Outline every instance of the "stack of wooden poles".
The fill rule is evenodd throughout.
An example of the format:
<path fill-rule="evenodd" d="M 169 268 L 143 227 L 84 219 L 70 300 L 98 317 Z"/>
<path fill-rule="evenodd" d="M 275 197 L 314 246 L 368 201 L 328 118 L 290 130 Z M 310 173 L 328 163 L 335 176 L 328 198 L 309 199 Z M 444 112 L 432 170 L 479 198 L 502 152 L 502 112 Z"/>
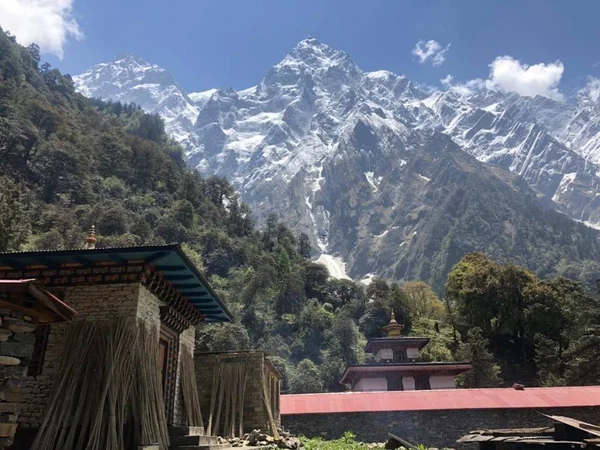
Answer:
<path fill-rule="evenodd" d="M 169 442 L 161 382 L 157 363 L 159 330 L 138 319 L 119 319 L 110 321 L 91 322 L 83 321 L 66 325 L 63 355 L 55 385 L 45 417 L 31 450 L 123 450 L 145 444 L 158 443 L 163 448 L 168 448 Z"/>
<path fill-rule="evenodd" d="M 218 435 L 226 437 L 242 437 L 244 433 L 244 409 L 247 386 L 252 362 L 238 361 L 227 362 L 220 360 L 214 366 L 209 418 L 206 433 L 210 435 Z M 267 378 L 262 371 L 259 388 L 262 392 L 264 406 L 269 418 L 270 432 L 274 437 L 278 439 L 277 427 L 271 407 L 271 390 L 268 386 Z"/>

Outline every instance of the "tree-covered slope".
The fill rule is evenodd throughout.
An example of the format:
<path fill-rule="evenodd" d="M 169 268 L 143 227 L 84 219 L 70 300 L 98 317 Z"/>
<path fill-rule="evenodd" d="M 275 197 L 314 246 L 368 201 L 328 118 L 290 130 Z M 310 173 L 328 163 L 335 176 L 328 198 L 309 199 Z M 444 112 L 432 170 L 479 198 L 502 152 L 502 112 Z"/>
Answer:
<path fill-rule="evenodd" d="M 183 242 L 185 250 L 205 274 L 235 315 L 233 324 L 199 327 L 198 347 L 213 350 L 256 347 L 276 349 L 276 361 L 286 376 L 286 388 L 300 391 L 341 388 L 337 383 L 345 365 L 362 360 L 363 335 L 357 325 L 366 312 L 366 294 L 351 282 L 328 281 L 328 271 L 306 259 L 311 249 L 305 236 L 296 236 L 271 216 L 264 231 L 255 229 L 248 206 L 240 202 L 230 183 L 220 178 L 203 179 L 184 164 L 180 147 L 166 136 L 162 120 L 157 116 L 144 114 L 137 106 L 88 99 L 75 92 L 70 77 L 39 63 L 39 53 L 36 47 L 25 48 L 16 44 L 13 38 L 0 31 L 0 251 L 38 249 L 81 248 L 90 225 L 95 224 L 99 247 Z M 385 324 L 387 312 L 367 322 L 376 333 Z M 301 371 L 312 370 L 313 378 L 294 377 L 297 364 Z"/>
<path fill-rule="evenodd" d="M 252 214 L 225 179 L 215 177 L 204 179 L 184 165 L 181 148 L 167 137 L 161 118 L 143 113 L 137 106 L 88 99 L 75 92 L 70 78 L 40 63 L 37 47 L 24 48 L 0 30 L 0 250 L 80 248 L 91 224 L 95 224 L 100 247 L 183 242 L 186 250 L 236 316 L 232 324 L 200 326 L 197 334 L 198 349 L 268 348 L 276 352 L 274 360 L 284 375 L 284 389 L 295 392 L 344 389 L 338 382 L 346 365 L 366 360 L 363 350 L 365 338 L 380 336 L 392 309 L 409 332 L 432 338 L 422 356 L 424 360 L 449 360 L 467 357 L 479 358 L 487 381 L 497 382 L 495 368 L 488 363 L 486 345 L 508 366 L 513 356 L 498 352 L 500 337 L 522 334 L 520 329 L 499 329 L 495 335 L 485 327 L 498 316 L 488 301 L 487 312 L 472 318 L 468 306 L 448 314 L 448 308 L 472 300 L 467 289 L 456 282 L 446 307 L 429 286 L 419 281 L 399 285 L 376 279 L 366 288 L 350 281 L 329 279 L 326 268 L 310 262 L 310 245 L 307 235 L 295 235 L 271 214 L 260 231 L 253 224 Z M 385 194 L 375 201 L 365 190 L 368 181 L 347 177 L 347 184 L 327 185 L 319 202 L 329 202 L 336 214 L 345 215 L 343 234 L 330 236 L 333 243 L 358 242 L 356 257 L 387 258 L 399 269 L 405 260 L 394 258 L 395 248 L 401 248 L 400 242 L 389 241 L 372 249 L 352 224 L 371 217 L 368 227 L 378 233 L 400 227 L 422 252 L 407 253 L 412 268 L 409 275 L 443 282 L 446 273 L 468 250 L 485 245 L 502 260 L 512 259 L 510 241 L 494 240 L 495 235 L 520 237 L 515 242 L 528 248 L 529 259 L 519 261 L 540 269 L 549 264 L 548 274 L 564 254 L 565 268 L 580 276 L 580 261 L 597 257 L 596 233 L 552 212 L 548 217 L 533 201 L 532 192 L 520 187 L 518 179 L 481 164 L 448 144 L 444 152 L 426 142 L 414 142 L 405 155 L 389 145 L 378 162 L 396 174 L 378 188 Z M 529 378 L 556 373 L 546 365 L 560 336 L 544 335 L 545 354 L 531 348 L 523 365 Z M 362 163 L 341 152 L 326 170 L 336 171 Z M 572 378 L 557 372 L 555 376 L 568 382 L 593 382 L 597 379 Z M 506 223 L 504 231 L 492 233 L 485 223 Z M 472 324 L 484 332 L 470 337 L 462 324 Z M 520 202 L 517 219 L 511 216 L 511 205 Z M 565 296 L 546 296 L 552 306 Z M 529 333 L 527 345 L 536 345 L 535 335 Z M 564 285 L 577 294 L 582 289 L 577 285 Z M 411 176 L 402 171 L 407 164 L 414 169 Z M 570 347 L 590 343 L 582 337 Z M 506 198 L 507 207 L 499 205 L 498 198 Z M 484 181 L 493 175 L 495 181 L 488 186 Z M 579 322 L 573 318 L 570 327 L 575 330 Z M 423 268 L 438 266 L 437 273 Z M 432 263 L 438 253 L 441 263 Z M 402 205 L 396 213 L 391 206 Z"/>

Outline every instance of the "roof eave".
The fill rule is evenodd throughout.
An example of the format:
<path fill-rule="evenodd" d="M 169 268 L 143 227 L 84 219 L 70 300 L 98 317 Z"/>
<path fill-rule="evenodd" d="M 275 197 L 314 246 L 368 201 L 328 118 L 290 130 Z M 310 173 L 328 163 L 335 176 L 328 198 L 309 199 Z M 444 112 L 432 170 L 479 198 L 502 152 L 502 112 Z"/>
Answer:
<path fill-rule="evenodd" d="M 214 299 L 221 308 L 227 317 L 227 322 L 231 322 L 233 319 L 233 315 L 213 289 L 209 282 L 206 279 L 198 270 L 195 265 L 184 252 L 180 244 L 174 244 L 173 248 L 179 255 L 184 261 L 184 262 L 190 269 L 201 281 L 204 285 L 207 291 Z"/>

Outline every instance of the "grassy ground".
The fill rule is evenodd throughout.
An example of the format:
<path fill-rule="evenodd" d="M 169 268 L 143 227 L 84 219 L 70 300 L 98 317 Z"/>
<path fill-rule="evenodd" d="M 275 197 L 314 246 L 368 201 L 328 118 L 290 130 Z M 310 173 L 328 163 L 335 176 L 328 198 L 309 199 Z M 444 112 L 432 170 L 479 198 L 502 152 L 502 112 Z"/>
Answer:
<path fill-rule="evenodd" d="M 310 439 L 302 438 L 305 450 L 362 450 L 384 448 L 384 444 L 370 444 L 359 442 L 355 440 L 355 435 L 349 432 L 346 432 L 344 437 L 334 440 L 326 441 L 318 438 L 314 439 Z"/>

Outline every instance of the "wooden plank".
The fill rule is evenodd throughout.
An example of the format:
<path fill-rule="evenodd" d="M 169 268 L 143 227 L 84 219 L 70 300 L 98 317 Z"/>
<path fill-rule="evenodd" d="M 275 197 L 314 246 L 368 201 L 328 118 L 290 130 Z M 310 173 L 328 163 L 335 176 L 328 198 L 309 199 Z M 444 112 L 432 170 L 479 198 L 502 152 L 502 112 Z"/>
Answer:
<path fill-rule="evenodd" d="M 409 443 L 411 442 L 406 441 L 391 433 L 388 433 L 388 436 L 393 439 L 400 443 L 405 447 L 411 449 L 417 449 L 417 447 L 413 444 Z"/>
<path fill-rule="evenodd" d="M 468 435 L 464 436 L 457 441 L 457 442 L 461 443 L 478 442 L 486 442 L 490 441 L 494 439 L 494 436 L 489 435 L 485 435 L 471 434 L 473 435 Z"/>
<path fill-rule="evenodd" d="M 503 429 L 499 429 L 481 430 L 481 434 L 492 434 L 497 436 L 501 435 L 514 436 L 528 436 L 547 435 L 554 435 L 554 427 L 538 427 L 536 428 L 525 428 Z"/>
<path fill-rule="evenodd" d="M 600 427 L 595 426 L 595 425 L 583 422 L 567 417 L 563 416 L 559 416 L 547 415 L 542 413 L 542 415 L 549 418 L 554 421 L 559 422 L 577 429 L 587 432 L 596 436 L 600 437 Z"/>

